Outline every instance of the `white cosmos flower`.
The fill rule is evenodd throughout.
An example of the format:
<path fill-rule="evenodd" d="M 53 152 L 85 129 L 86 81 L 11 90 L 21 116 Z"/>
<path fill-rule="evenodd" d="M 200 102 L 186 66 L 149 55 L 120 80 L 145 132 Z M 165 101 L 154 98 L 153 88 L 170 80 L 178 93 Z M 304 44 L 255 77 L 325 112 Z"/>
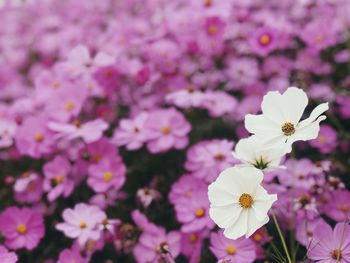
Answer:
<path fill-rule="evenodd" d="M 241 139 L 236 145 L 235 150 L 233 153 L 234 157 L 243 163 L 238 166 L 252 166 L 262 170 L 273 170 L 279 168 L 284 168 L 284 166 L 281 166 L 280 163 L 283 156 L 288 152 L 288 148 L 284 145 L 269 146 L 265 146 L 263 140 L 254 135 L 247 138 Z"/>
<path fill-rule="evenodd" d="M 296 141 L 301 140 L 305 141 L 317 138 L 320 129 L 319 124 L 321 121 L 326 119 L 326 116 L 321 114 L 328 110 L 328 103 L 324 103 L 317 106 L 312 112 L 308 118 L 301 121 L 300 120 L 308 103 L 308 99 L 306 94 L 303 90 L 293 87 L 289 87 L 282 95 L 277 91 L 268 92 L 264 97 L 262 103 L 262 114 L 258 115 L 254 115 L 248 114 L 245 118 L 245 126 L 248 131 L 256 135 L 263 140 L 268 145 L 273 145 L 287 143 L 290 152 L 291 148 L 291 144 Z"/>
<path fill-rule="evenodd" d="M 267 214 L 272 205 L 277 199 L 277 195 L 271 195 L 260 185 L 263 179 L 263 175 L 262 171 L 253 167 L 233 167 L 227 169 L 220 173 L 219 177 L 213 183 L 209 185 L 208 192 L 209 199 L 211 204 L 209 212 L 211 218 L 220 228 L 224 228 L 224 234 L 227 238 L 236 239 L 244 235 L 248 237 L 254 233 L 259 228 L 268 222 L 269 218 Z"/>

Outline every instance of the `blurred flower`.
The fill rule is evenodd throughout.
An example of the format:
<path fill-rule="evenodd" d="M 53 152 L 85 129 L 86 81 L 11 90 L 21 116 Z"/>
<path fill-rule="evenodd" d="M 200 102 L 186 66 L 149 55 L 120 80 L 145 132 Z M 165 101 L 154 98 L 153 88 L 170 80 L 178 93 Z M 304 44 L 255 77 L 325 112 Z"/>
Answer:
<path fill-rule="evenodd" d="M 16 263 L 18 259 L 17 254 L 13 252 L 9 252 L 4 246 L 0 246 L 0 261 L 3 263 Z"/>
<path fill-rule="evenodd" d="M 89 239 L 93 240 L 97 240 L 101 237 L 101 232 L 98 228 L 98 224 L 106 219 L 106 214 L 97 207 L 88 205 L 83 203 L 79 203 L 75 205 L 74 209 L 68 208 L 63 211 L 62 216 L 65 222 L 56 224 L 56 229 L 63 232 L 65 236 L 73 239 L 77 239 L 80 246 L 84 246 Z"/>
<path fill-rule="evenodd" d="M 3 211 L 0 215 L 0 230 L 1 234 L 5 237 L 5 244 L 8 248 L 15 249 L 19 249 L 24 248 L 28 250 L 32 250 L 37 247 L 40 241 L 44 236 L 45 229 L 44 226 L 44 221 L 42 215 L 32 209 L 28 208 L 20 208 L 12 206 Z"/>
<path fill-rule="evenodd" d="M 228 260 L 226 262 L 232 262 L 253 263 L 256 258 L 255 247 L 254 243 L 250 239 L 246 239 L 242 237 L 235 240 L 232 240 L 225 237 L 222 230 L 217 233 L 211 233 L 210 238 L 210 250 L 213 252 L 217 259 L 222 260 Z"/>
<path fill-rule="evenodd" d="M 208 187 L 208 192 L 210 203 L 210 216 L 219 227 L 225 229 L 224 234 L 227 238 L 236 239 L 243 236 L 249 237 L 259 228 L 268 222 L 269 218 L 267 214 L 272 205 L 277 199 L 277 195 L 269 195 L 264 188 L 260 185 L 263 179 L 263 174 L 259 169 L 248 167 L 234 167 L 224 170 L 214 182 Z"/>
<path fill-rule="evenodd" d="M 57 263 L 65 263 L 69 262 L 82 263 L 87 263 L 88 261 L 83 258 L 77 250 L 73 249 L 64 249 L 59 255 L 59 257 Z"/>
<path fill-rule="evenodd" d="M 325 154 L 333 152 L 337 146 L 337 133 L 331 126 L 327 125 L 321 125 L 319 134 L 317 138 L 308 142 L 313 147 L 317 148 L 320 152 Z"/>

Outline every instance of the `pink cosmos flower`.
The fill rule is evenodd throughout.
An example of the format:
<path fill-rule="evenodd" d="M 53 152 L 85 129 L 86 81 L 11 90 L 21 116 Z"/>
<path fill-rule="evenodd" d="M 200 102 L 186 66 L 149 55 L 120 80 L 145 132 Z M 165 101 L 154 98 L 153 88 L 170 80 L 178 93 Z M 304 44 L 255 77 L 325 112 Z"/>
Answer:
<path fill-rule="evenodd" d="M 243 86 L 249 85 L 254 83 L 258 80 L 260 73 L 258 64 L 256 60 L 255 59 L 247 58 L 234 58 L 236 59 L 231 59 L 228 63 L 228 67 L 226 71 L 226 73 L 230 81 L 228 85 L 232 89 L 238 89 Z"/>
<path fill-rule="evenodd" d="M 147 120 L 145 126 L 145 131 L 147 135 L 147 146 L 148 150 L 152 153 L 160 153 L 165 152 L 174 147 L 176 149 L 183 149 L 188 143 L 188 139 L 187 134 L 191 131 L 191 126 L 181 113 L 171 107 L 170 109 L 161 109 L 150 112 Z"/>
<path fill-rule="evenodd" d="M 262 250 L 262 246 L 266 244 L 270 241 L 271 241 L 272 237 L 269 236 L 265 227 L 262 227 L 258 229 L 250 238 L 256 245 L 255 244 L 256 250 L 256 258 L 259 259 L 264 259 L 265 257 L 265 253 L 263 249 Z"/>
<path fill-rule="evenodd" d="M 15 194 L 15 198 L 18 202 L 25 203 L 34 203 L 39 202 L 41 198 L 43 193 L 43 181 L 41 177 L 36 173 L 32 172 L 25 172 L 18 178 L 17 178 L 15 183 L 13 187 Z"/>
<path fill-rule="evenodd" d="M 17 255 L 13 252 L 9 252 L 4 246 L 0 246 L 0 262 L 5 263 L 16 263 L 18 259 Z"/>
<path fill-rule="evenodd" d="M 212 17 L 207 17 L 205 20 L 204 26 L 207 36 L 209 36 L 211 38 L 222 38 L 223 35 L 225 30 L 225 22 L 218 16 L 210 16 Z"/>
<path fill-rule="evenodd" d="M 166 95 L 165 100 L 170 104 L 172 104 L 178 107 L 186 109 L 192 107 L 199 107 L 202 103 L 204 99 L 204 95 L 202 91 L 196 89 L 191 85 L 186 89 L 176 90 Z"/>
<path fill-rule="evenodd" d="M 144 129 L 144 127 L 148 117 L 148 113 L 142 112 L 136 116 L 132 119 L 122 119 L 119 124 L 119 127 L 115 129 L 113 136 L 113 141 L 116 145 L 121 146 L 125 145 L 127 150 L 136 150 L 142 147 L 146 140 L 146 135 Z"/>
<path fill-rule="evenodd" d="M 99 67 L 94 74 L 94 77 L 98 84 L 102 87 L 108 92 L 110 92 L 117 89 L 120 81 L 120 73 L 118 69 L 114 66 L 111 65 L 107 66 Z"/>
<path fill-rule="evenodd" d="M 265 27 L 259 29 L 254 32 L 250 39 L 250 44 L 252 51 L 253 52 L 261 56 L 265 56 L 267 55 L 278 47 L 278 36 L 277 31 L 271 28 Z"/>
<path fill-rule="evenodd" d="M 72 124 L 55 122 L 48 122 L 48 126 L 50 130 L 56 132 L 55 139 L 63 139 L 64 141 L 68 141 L 76 139 L 83 139 L 86 143 L 90 143 L 94 142 L 98 140 L 103 136 L 103 132 L 108 128 L 108 124 L 101 119 L 97 119 L 92 121 L 81 124 L 79 120 Z"/>
<path fill-rule="evenodd" d="M 324 226 L 328 224 L 321 218 L 317 218 L 313 220 L 300 220 L 296 225 L 296 240 L 303 245 L 308 248 L 310 248 L 311 241 L 312 242 L 313 242 L 315 233 L 315 230 L 317 226 L 322 225 Z"/>
<path fill-rule="evenodd" d="M 340 263 L 345 263 L 350 261 L 350 226 L 346 223 L 338 223 L 332 232 L 332 227 L 327 224 L 320 224 L 315 228 L 312 242 L 308 249 L 308 258 L 316 262 L 329 263 L 339 262 Z"/>
<path fill-rule="evenodd" d="M 337 133 L 331 126 L 327 125 L 320 125 L 320 129 L 318 137 L 316 139 L 309 141 L 309 144 L 313 147 L 317 148 L 321 153 L 325 154 L 333 152 L 337 146 Z"/>
<path fill-rule="evenodd" d="M 331 192 L 330 195 L 330 200 L 325 205 L 324 203 L 323 209 L 322 209 L 327 216 L 338 222 L 349 220 L 350 216 L 350 192 L 345 190 L 336 190 L 338 191 Z M 337 201 L 332 201 L 335 200 Z"/>
<path fill-rule="evenodd" d="M 350 101 L 350 97 L 346 96 L 343 96 L 339 95 L 336 97 L 336 101 L 339 106 L 339 111 L 342 117 L 348 119 L 350 119 L 350 106 L 349 108 Z"/>
<path fill-rule="evenodd" d="M 24 155 L 28 155 L 34 158 L 39 158 L 46 154 L 50 153 L 53 149 L 54 141 L 53 134 L 47 127 L 46 119 L 42 117 L 27 117 L 24 121 L 18 128 L 15 136 L 16 146 L 19 152 Z"/>
<path fill-rule="evenodd" d="M 223 235 L 223 231 L 221 230 L 217 233 L 211 233 L 210 238 L 210 249 L 218 260 L 226 260 L 234 262 L 247 263 L 253 263 L 256 258 L 255 246 L 252 240 L 242 237 L 238 239 L 234 240 L 228 239 Z"/>
<path fill-rule="evenodd" d="M 175 205 L 175 209 L 177 220 L 182 224 L 181 231 L 185 233 L 199 231 L 205 228 L 212 229 L 215 225 L 211 219 L 209 215 L 209 207 L 210 205 L 207 193 L 207 191 L 199 192 L 195 191 L 189 200 L 184 199 L 178 200 Z"/>
<path fill-rule="evenodd" d="M 29 208 L 20 208 L 12 206 L 3 211 L 0 215 L 0 230 L 1 234 L 5 237 L 5 245 L 12 249 L 17 249 L 24 248 L 28 250 L 32 250 L 38 245 L 40 241 L 43 237 L 45 232 L 44 223 L 42 215 Z"/>
<path fill-rule="evenodd" d="M 219 173 L 225 169 L 233 165 L 235 162 L 231 152 L 234 145 L 234 143 L 230 141 L 226 140 L 219 140 L 215 139 L 210 141 L 203 141 L 198 143 L 194 145 L 188 150 L 187 155 L 187 159 L 185 163 L 185 167 L 187 171 L 191 172 L 194 176 L 203 179 L 207 182 L 211 182 L 215 180 Z"/>
<path fill-rule="evenodd" d="M 64 249 L 64 250 L 60 252 L 59 257 L 57 263 L 66 263 L 70 262 L 75 263 L 87 263 L 88 261 L 82 257 L 79 251 L 75 249 Z"/>
<path fill-rule="evenodd" d="M 201 254 L 204 240 L 208 237 L 209 231 L 205 230 L 203 231 L 198 232 L 186 233 L 182 234 L 181 245 L 181 251 L 187 258 L 189 263 L 196 263 L 200 262 L 201 258 Z"/>
<path fill-rule="evenodd" d="M 52 161 L 46 163 L 43 167 L 45 177 L 43 186 L 45 191 L 48 192 L 48 199 L 51 203 L 60 196 L 67 197 L 71 194 L 74 189 L 74 182 L 69 175 L 71 171 L 71 166 L 68 160 L 64 157 L 59 155 L 55 157 Z"/>
<path fill-rule="evenodd" d="M 207 184 L 205 183 L 200 179 L 196 177 L 189 175 L 183 175 L 183 176 L 179 178 L 176 182 L 172 184 L 171 190 L 169 194 L 169 198 L 170 202 L 174 205 L 178 203 L 180 201 L 184 200 L 184 202 L 189 201 L 196 192 L 203 192 L 207 191 Z"/>
<path fill-rule="evenodd" d="M 237 100 L 232 96 L 227 93 L 220 91 L 208 91 L 203 94 L 203 98 L 202 107 L 206 108 L 209 112 L 210 117 L 219 117 L 224 115 L 225 114 L 233 113 L 237 105 Z"/>
<path fill-rule="evenodd" d="M 83 203 L 80 203 L 75 205 L 74 209 L 68 208 L 63 211 L 62 216 L 65 222 L 56 224 L 56 229 L 63 232 L 65 236 L 73 239 L 77 239 L 80 246 L 84 246 L 89 239 L 97 240 L 101 237 L 101 232 L 98 228 L 99 224 L 107 218 L 105 213 L 95 206 L 91 206 Z"/>
<path fill-rule="evenodd" d="M 112 157 L 108 160 L 106 159 L 96 164 L 91 165 L 88 169 L 89 176 L 87 182 L 90 187 L 96 192 L 99 193 L 107 191 L 109 188 L 113 188 L 116 191 L 121 188 L 125 181 L 126 168 L 118 154 L 117 156 Z"/>

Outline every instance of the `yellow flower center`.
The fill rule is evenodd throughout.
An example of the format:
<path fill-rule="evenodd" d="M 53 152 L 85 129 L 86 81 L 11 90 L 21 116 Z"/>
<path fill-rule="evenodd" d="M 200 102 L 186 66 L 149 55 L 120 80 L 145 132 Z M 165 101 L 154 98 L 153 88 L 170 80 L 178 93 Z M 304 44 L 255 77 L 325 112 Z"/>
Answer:
<path fill-rule="evenodd" d="M 65 109 L 69 111 L 70 111 L 74 108 L 74 104 L 72 102 L 68 102 L 67 104 L 66 102 Z"/>
<path fill-rule="evenodd" d="M 229 255 L 233 255 L 236 254 L 237 250 L 238 249 L 234 246 L 233 245 L 228 245 L 230 246 L 227 246 L 226 251 Z"/>
<path fill-rule="evenodd" d="M 209 34 L 213 34 L 217 33 L 218 29 L 216 26 L 212 25 L 210 25 L 207 29 L 207 30 Z"/>
<path fill-rule="evenodd" d="M 36 133 L 34 137 L 35 139 L 35 141 L 40 142 L 42 142 L 44 139 L 43 135 L 39 134 L 41 133 Z"/>
<path fill-rule="evenodd" d="M 216 161 L 223 161 L 225 158 L 225 156 L 221 153 L 217 153 L 214 157 Z"/>
<path fill-rule="evenodd" d="M 113 176 L 111 172 L 107 171 L 109 172 L 105 172 L 103 176 L 103 179 L 106 181 L 110 181 L 111 180 Z"/>
<path fill-rule="evenodd" d="M 56 178 L 56 183 L 58 184 L 62 183 L 63 179 L 63 176 L 61 175 L 57 175 Z"/>
<path fill-rule="evenodd" d="M 348 205 L 346 204 L 341 204 L 339 207 L 340 211 L 342 211 L 344 213 L 348 213 L 349 211 L 350 210 Z"/>
<path fill-rule="evenodd" d="M 197 218 L 202 217 L 203 217 L 205 213 L 205 210 L 202 208 L 198 208 L 195 212 L 196 217 L 199 217 Z"/>
<path fill-rule="evenodd" d="M 336 249 L 332 251 L 331 255 L 333 259 L 338 261 L 339 263 L 339 261 L 342 257 L 342 255 L 341 250 L 337 249 Z"/>
<path fill-rule="evenodd" d="M 315 38 L 315 42 L 318 44 L 322 43 L 323 41 L 323 37 L 322 36 L 318 36 Z"/>
<path fill-rule="evenodd" d="M 253 200 L 252 196 L 250 194 L 244 193 L 240 196 L 239 201 L 239 205 L 243 208 L 251 208 L 254 201 Z"/>
<path fill-rule="evenodd" d="M 192 233 L 192 234 L 189 235 L 189 240 L 191 243 L 195 243 L 197 240 L 197 235 Z"/>
<path fill-rule="evenodd" d="M 204 0 L 204 6 L 208 7 L 212 5 L 213 3 L 212 4 L 213 0 Z"/>
<path fill-rule="evenodd" d="M 290 123 L 291 122 L 287 122 L 283 124 L 282 127 L 282 132 L 285 134 L 283 135 L 290 136 L 295 133 L 295 129 L 294 124 Z"/>
<path fill-rule="evenodd" d="M 262 35 L 260 38 L 260 43 L 264 45 L 265 45 L 269 44 L 271 39 L 270 40 L 270 36 L 269 36 L 265 34 L 266 35 Z"/>
<path fill-rule="evenodd" d="M 25 224 L 18 224 L 17 226 L 17 230 L 19 234 L 24 234 L 26 232 L 27 228 Z"/>
<path fill-rule="evenodd" d="M 56 82 L 52 83 L 52 88 L 55 89 L 56 89 L 60 87 L 60 83 Z"/>
<path fill-rule="evenodd" d="M 169 127 L 163 127 L 162 129 L 162 133 L 165 135 L 169 134 L 171 130 Z"/>
<path fill-rule="evenodd" d="M 326 140 L 325 136 L 321 135 L 318 136 L 318 140 L 320 143 L 324 143 Z"/>
<path fill-rule="evenodd" d="M 256 242 L 258 242 L 262 240 L 262 235 L 258 233 L 253 236 L 255 237 L 253 237 Z"/>
<path fill-rule="evenodd" d="M 83 229 L 87 227 L 87 226 L 86 222 L 82 221 L 81 221 L 79 225 L 80 228 Z"/>

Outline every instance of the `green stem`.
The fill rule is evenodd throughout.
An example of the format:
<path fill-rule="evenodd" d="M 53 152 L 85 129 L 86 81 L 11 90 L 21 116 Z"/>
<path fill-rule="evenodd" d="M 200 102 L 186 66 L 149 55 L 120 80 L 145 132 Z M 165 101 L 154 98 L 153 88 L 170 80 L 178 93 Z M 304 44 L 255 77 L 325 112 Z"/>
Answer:
<path fill-rule="evenodd" d="M 275 223 L 276 227 L 277 230 L 281 241 L 285 252 L 287 257 L 288 263 L 292 263 L 292 262 L 287 246 L 281 230 L 276 217 L 275 214 L 274 210 L 272 208 L 271 212 L 272 210 L 272 215 L 274 223 Z"/>

